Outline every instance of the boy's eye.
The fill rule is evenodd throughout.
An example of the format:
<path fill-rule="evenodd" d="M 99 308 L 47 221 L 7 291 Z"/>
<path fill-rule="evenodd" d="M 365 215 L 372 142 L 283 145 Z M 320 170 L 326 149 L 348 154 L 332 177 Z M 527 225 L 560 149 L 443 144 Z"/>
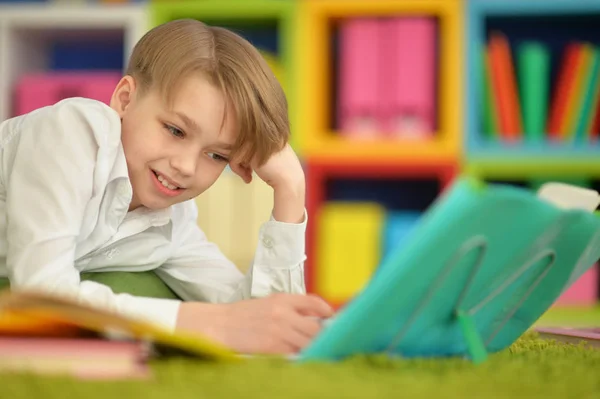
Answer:
<path fill-rule="evenodd" d="M 228 162 L 228 159 L 218 154 L 214 153 L 209 153 L 208 155 L 216 161 L 221 162 Z"/>
<path fill-rule="evenodd" d="M 173 126 L 166 124 L 165 123 L 165 127 L 172 135 L 176 137 L 181 138 L 184 136 L 184 133 L 179 129 Z"/>

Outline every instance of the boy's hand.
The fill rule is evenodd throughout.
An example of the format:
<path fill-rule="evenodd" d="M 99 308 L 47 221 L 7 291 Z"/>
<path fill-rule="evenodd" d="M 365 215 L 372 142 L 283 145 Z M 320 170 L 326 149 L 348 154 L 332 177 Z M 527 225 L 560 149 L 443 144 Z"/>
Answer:
<path fill-rule="evenodd" d="M 234 163 L 230 163 L 231 170 L 240 176 L 246 183 L 250 183 L 252 179 L 252 170 L 264 181 L 274 189 L 274 205 L 273 216 L 277 221 L 291 223 L 300 223 L 303 221 L 305 205 L 305 176 L 300 162 L 297 156 L 288 143 L 283 150 L 272 155 L 266 163 L 262 166 L 253 168 Z"/>
<path fill-rule="evenodd" d="M 299 160 L 295 153 L 288 143 L 280 152 L 273 154 L 265 164 L 261 167 L 242 165 L 233 161 L 230 163 L 230 167 L 233 172 L 237 174 L 247 183 L 252 182 L 252 173 L 253 171 L 264 181 L 270 186 L 274 188 L 281 186 L 295 186 L 304 184 L 304 173 Z"/>
<path fill-rule="evenodd" d="M 254 169 L 258 177 L 264 181 L 270 186 L 275 189 L 283 187 L 288 188 L 295 188 L 299 186 L 304 187 L 305 181 L 304 171 L 297 156 L 289 144 L 280 152 L 273 154 L 266 163 L 262 166 Z"/>
<path fill-rule="evenodd" d="M 292 354 L 298 352 L 308 345 L 321 329 L 321 325 L 317 318 L 330 318 L 334 313 L 329 305 L 321 299 L 312 295 L 275 294 L 265 298 L 241 301 L 237 303 L 216 305 L 192 302 L 185 302 L 181 304 L 177 328 L 199 333 L 220 343 L 239 353 L 252 354 Z"/>

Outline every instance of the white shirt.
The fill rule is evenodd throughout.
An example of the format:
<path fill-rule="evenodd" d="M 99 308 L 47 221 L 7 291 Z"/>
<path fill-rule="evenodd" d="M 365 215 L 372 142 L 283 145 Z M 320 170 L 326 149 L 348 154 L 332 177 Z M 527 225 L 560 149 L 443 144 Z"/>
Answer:
<path fill-rule="evenodd" d="M 155 323 L 172 331 L 175 327 L 180 300 L 135 297 L 128 294 L 116 294 L 107 286 L 91 281 L 80 281 L 80 273 L 88 271 L 154 271 L 182 299 L 224 303 L 254 297 L 262 297 L 275 292 L 305 293 L 304 274 L 306 213 L 303 224 L 291 224 L 278 222 L 272 219 L 261 226 L 255 258 L 245 276 L 206 237 L 197 224 L 197 208 L 193 199 L 159 211 L 142 207 L 128 213 L 132 192 L 121 141 L 121 123 L 118 114 L 104 103 L 76 97 L 0 123 L 0 275 L 10 279 L 12 289 L 35 288 L 51 293 L 72 295 L 82 302 L 124 315 Z"/>

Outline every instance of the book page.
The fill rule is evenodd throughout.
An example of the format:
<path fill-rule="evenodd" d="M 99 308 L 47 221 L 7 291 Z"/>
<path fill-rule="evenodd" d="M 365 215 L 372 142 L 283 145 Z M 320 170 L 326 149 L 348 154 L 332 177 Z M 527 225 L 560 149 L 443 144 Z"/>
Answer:
<path fill-rule="evenodd" d="M 578 209 L 590 212 L 594 212 L 600 204 L 600 195 L 594 190 L 557 182 L 550 182 L 541 186 L 537 193 L 538 197 L 543 199 L 553 204 L 558 207 L 565 209 Z"/>

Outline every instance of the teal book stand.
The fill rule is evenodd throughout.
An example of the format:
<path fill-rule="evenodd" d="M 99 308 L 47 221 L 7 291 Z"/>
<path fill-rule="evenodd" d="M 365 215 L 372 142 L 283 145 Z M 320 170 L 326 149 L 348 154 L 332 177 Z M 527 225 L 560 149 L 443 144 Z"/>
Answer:
<path fill-rule="evenodd" d="M 565 210 L 539 198 L 529 190 L 505 185 L 489 185 L 473 180 L 459 179 L 431 207 L 402 247 L 387 257 L 366 287 L 324 327 L 314 341 L 299 354 L 297 361 L 336 360 L 358 354 L 386 353 L 406 357 L 468 356 L 476 363 L 485 360 L 488 354 L 507 348 L 519 338 L 556 300 L 565 289 L 596 262 L 600 256 L 600 216 L 581 210 Z"/>

